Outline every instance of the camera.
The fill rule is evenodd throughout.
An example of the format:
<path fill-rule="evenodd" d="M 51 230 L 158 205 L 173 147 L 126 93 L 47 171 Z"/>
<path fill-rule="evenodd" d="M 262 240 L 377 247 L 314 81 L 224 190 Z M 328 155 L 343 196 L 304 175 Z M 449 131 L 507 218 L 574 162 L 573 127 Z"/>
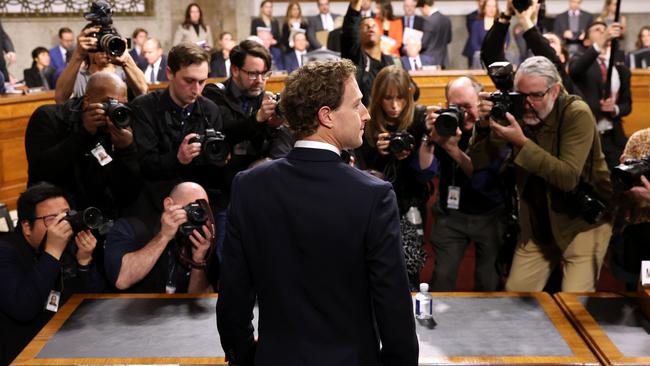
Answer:
<path fill-rule="evenodd" d="M 405 150 L 411 150 L 415 144 L 415 140 L 413 136 L 409 133 L 405 131 L 397 132 L 390 133 L 389 142 L 389 150 L 394 154 L 399 153 Z"/>
<path fill-rule="evenodd" d="M 444 109 L 440 109 L 434 125 L 438 135 L 445 137 L 455 136 L 457 128 L 462 126 L 462 124 L 465 118 L 465 112 L 464 108 L 459 107 L 451 103 L 448 108 Z"/>
<path fill-rule="evenodd" d="M 276 116 L 280 118 L 283 118 L 283 115 L 280 109 L 280 107 L 281 93 L 275 93 L 273 97 L 273 98 L 277 104 L 276 103 L 275 112 Z"/>
<path fill-rule="evenodd" d="M 491 93 L 487 99 L 495 104 L 490 112 L 490 117 L 502 125 L 510 125 L 506 118 L 506 113 L 510 112 L 516 119 L 520 119 L 524 113 L 524 107 L 525 97 L 519 93 L 513 91 L 514 87 L 514 73 L 512 65 L 508 62 L 494 62 L 488 66 L 488 75 L 496 87 L 499 91 Z"/>
<path fill-rule="evenodd" d="M 102 108 L 113 123 L 117 128 L 124 129 L 131 126 L 132 110 L 127 105 L 123 104 L 118 101 L 114 99 L 110 99 L 102 104 Z"/>
<path fill-rule="evenodd" d="M 101 52 L 105 52 L 110 56 L 120 56 L 127 50 L 127 43 L 113 27 L 112 14 L 111 6 L 107 1 L 99 0 L 92 3 L 90 11 L 84 14 L 84 18 L 90 22 L 85 28 L 98 27 L 101 29 L 97 32 L 91 33 L 90 36 L 98 39 L 96 51 Z"/>
<path fill-rule="evenodd" d="M 206 202 L 206 205 L 199 201 L 205 201 L 203 200 L 198 200 L 183 207 L 183 209 L 187 214 L 187 221 L 179 226 L 178 233 L 184 237 L 188 237 L 192 235 L 193 231 L 196 230 L 200 233 L 203 233 L 202 226 L 208 223 L 209 219 L 208 210 L 210 209 Z"/>
<path fill-rule="evenodd" d="M 604 203 L 595 196 L 591 185 L 581 181 L 575 189 L 569 192 L 561 192 L 556 189 L 554 191 L 554 195 L 551 206 L 554 211 L 566 214 L 571 217 L 581 216 L 588 224 L 593 224 L 604 219 L 606 212 L 606 207 Z"/>
<path fill-rule="evenodd" d="M 196 162 L 201 165 L 213 165 L 222 166 L 226 162 L 230 149 L 228 144 L 225 139 L 225 136 L 222 132 L 211 129 L 206 129 L 204 135 L 199 135 L 189 140 L 189 143 L 195 143 L 197 142 L 201 144 L 201 153 Z"/>
<path fill-rule="evenodd" d="M 614 186 L 617 191 L 626 191 L 635 186 L 641 185 L 640 176 L 644 176 L 650 180 L 650 155 L 649 155 L 641 159 L 629 159 L 614 168 L 612 172 L 612 178 Z"/>
<path fill-rule="evenodd" d="M 75 234 L 76 233 L 90 229 L 99 229 L 104 225 L 105 221 L 102 212 L 97 208 L 93 207 L 89 207 L 80 212 L 72 210 L 66 213 L 66 216 L 62 219 L 69 222 Z"/>

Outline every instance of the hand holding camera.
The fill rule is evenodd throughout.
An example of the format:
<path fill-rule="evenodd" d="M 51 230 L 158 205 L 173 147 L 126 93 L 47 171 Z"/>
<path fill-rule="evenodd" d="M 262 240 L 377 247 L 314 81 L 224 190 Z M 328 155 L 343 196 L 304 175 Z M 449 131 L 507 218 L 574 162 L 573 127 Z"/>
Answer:
<path fill-rule="evenodd" d="M 191 133 L 186 135 L 180 145 L 177 154 L 177 158 L 181 164 L 186 165 L 190 164 L 194 158 L 198 156 L 201 152 L 201 143 L 193 140 L 200 135 L 195 133 Z"/>
<path fill-rule="evenodd" d="M 192 260 L 195 262 L 200 263 L 204 261 L 207 256 L 208 251 L 211 246 L 212 234 L 207 225 L 203 225 L 201 228 L 201 234 L 198 230 L 194 229 L 189 237 L 189 239 L 192 244 Z"/>
<path fill-rule="evenodd" d="M 160 234 L 165 240 L 170 241 L 175 237 L 179 227 L 182 223 L 186 222 L 188 218 L 186 211 L 179 205 L 174 204 L 168 207 L 163 213 L 161 217 L 161 225 Z"/>
<path fill-rule="evenodd" d="M 528 140 L 524 133 L 519 124 L 516 120 L 513 115 L 508 112 L 505 116 L 509 124 L 505 126 L 498 122 L 493 119 L 490 120 L 490 127 L 495 134 L 499 137 L 517 147 L 521 148 Z"/>
<path fill-rule="evenodd" d="M 84 58 L 87 56 L 88 52 L 92 51 L 96 49 L 98 40 L 92 35 L 99 31 L 101 28 L 93 26 L 94 27 L 87 28 L 81 31 L 77 37 L 77 47 L 75 47 L 74 53 L 78 56 Z"/>
<path fill-rule="evenodd" d="M 268 120 L 275 115 L 276 110 L 277 106 L 277 102 L 274 94 L 268 91 L 265 91 L 261 106 L 257 112 L 256 116 L 256 120 L 260 123 L 262 123 Z"/>
<path fill-rule="evenodd" d="M 105 109 L 103 107 L 103 103 L 91 103 L 86 106 L 82 114 L 82 121 L 83 127 L 92 135 L 96 135 L 98 128 L 105 126 L 108 120 Z"/>
<path fill-rule="evenodd" d="M 54 221 L 55 223 L 49 225 L 47 229 L 45 247 L 45 252 L 46 252 L 58 260 L 61 256 L 74 232 L 69 222 L 64 219 L 68 213 L 64 212 L 57 215 Z"/>
<path fill-rule="evenodd" d="M 465 111 L 454 105 L 450 105 L 449 108 L 443 108 L 439 106 L 431 106 L 427 107 L 427 114 L 426 125 L 429 131 L 428 142 L 434 143 L 447 151 L 458 147 L 458 142 L 463 132 L 459 128 L 464 121 L 464 117 Z M 431 127 L 429 127 L 429 121 L 431 118 Z"/>
<path fill-rule="evenodd" d="M 84 230 L 79 232 L 75 238 L 75 242 L 77 246 L 78 250 L 77 249 L 76 257 L 78 264 L 85 266 L 90 264 L 92 257 L 92 253 L 96 246 L 97 240 L 91 232 L 90 230 Z"/>

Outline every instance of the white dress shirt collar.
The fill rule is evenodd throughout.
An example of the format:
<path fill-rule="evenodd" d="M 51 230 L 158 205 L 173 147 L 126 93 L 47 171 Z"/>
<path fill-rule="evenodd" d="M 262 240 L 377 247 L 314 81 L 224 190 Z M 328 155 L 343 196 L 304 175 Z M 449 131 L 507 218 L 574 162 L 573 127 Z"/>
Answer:
<path fill-rule="evenodd" d="M 297 140 L 294 145 L 295 148 L 304 148 L 315 149 L 328 150 L 333 152 L 340 156 L 341 154 L 340 150 L 335 146 L 328 143 L 321 142 L 317 141 L 305 140 Z"/>

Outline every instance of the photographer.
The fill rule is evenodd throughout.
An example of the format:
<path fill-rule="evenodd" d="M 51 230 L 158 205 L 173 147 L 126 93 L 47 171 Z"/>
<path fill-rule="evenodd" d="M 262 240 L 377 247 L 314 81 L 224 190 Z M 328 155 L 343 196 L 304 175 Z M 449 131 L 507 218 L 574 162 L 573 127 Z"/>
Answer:
<path fill-rule="evenodd" d="M 573 82 L 569 76 L 567 70 L 568 60 L 561 44 L 555 41 L 557 38 L 552 33 L 542 34 L 536 26 L 538 16 L 539 8 L 538 0 L 532 0 L 530 4 L 526 9 L 518 10 L 512 6 L 512 0 L 508 0 L 505 12 L 500 13 L 484 40 L 481 49 L 481 58 L 485 67 L 495 62 L 506 60 L 504 48 L 510 24 L 510 20 L 513 14 L 516 16 L 523 30 L 523 36 L 529 50 L 536 56 L 543 56 L 549 59 L 555 66 L 561 76 L 562 82 L 565 88 L 569 94 L 580 94 L 579 90 L 575 87 Z"/>
<path fill-rule="evenodd" d="M 562 86 L 560 76 L 554 64 L 545 57 L 535 56 L 526 60 L 520 65 L 514 78 L 514 89 L 525 97 L 520 123 L 508 112 L 504 120 L 487 119 L 495 105 L 482 93 L 480 102 L 481 128 L 469 153 L 476 169 L 489 164 L 496 159 L 494 146 L 504 141 L 512 145 L 520 210 L 520 223 L 521 233 L 506 286 L 506 291 L 542 291 L 551 272 L 560 262 L 564 262 L 562 290 L 571 292 L 594 291 L 613 226 L 606 219 L 612 192 L 609 174 L 601 148 L 593 116 L 587 104 L 576 96 L 568 95 Z M 520 108 L 513 105 L 509 110 Z M 485 133 L 488 126 L 491 132 Z"/>
<path fill-rule="evenodd" d="M 75 233 L 66 215 L 70 208 L 62 190 L 47 183 L 42 183 L 31 187 L 21 194 L 17 203 L 19 225 L 16 231 L 0 239 L 0 329 L 0 364 L 8 365 L 71 296 L 74 292 L 95 293 L 103 292 L 103 283 L 92 260 L 92 253 L 97 241 L 89 229 Z"/>
<path fill-rule="evenodd" d="M 55 101 L 62 104 L 71 97 L 80 97 L 84 95 L 90 76 L 98 72 L 105 71 L 115 73 L 127 83 L 130 92 L 134 97 L 144 94 L 148 91 L 146 80 L 143 73 L 127 51 L 119 55 L 110 55 L 107 50 L 98 50 L 98 38 L 92 35 L 100 31 L 102 28 L 92 23 L 85 27 L 77 37 L 77 45 L 65 68 L 58 78 L 55 93 Z"/>
<path fill-rule="evenodd" d="M 435 162 L 421 170 L 414 153 L 421 147 L 420 141 L 428 129 L 425 125 L 426 108 L 415 103 L 413 99 L 413 90 L 410 86 L 407 72 L 398 66 L 392 65 L 383 69 L 377 74 L 376 81 L 373 86 L 369 111 L 371 119 L 364 128 L 364 137 L 362 146 L 355 150 L 356 164 L 361 170 L 373 170 L 381 174 L 384 179 L 392 183 L 396 194 L 401 216 L 412 206 L 417 207 L 422 213 L 428 197 L 425 181 L 418 179 L 418 172 L 424 170 L 435 172 Z"/>
<path fill-rule="evenodd" d="M 505 191 L 501 181 L 501 172 L 504 158 L 510 153 L 507 149 L 500 151 L 500 158 L 481 170 L 475 169 L 471 160 L 465 152 L 468 148 L 474 127 L 479 117 L 478 108 L 479 94 L 484 88 L 476 81 L 468 77 L 461 77 L 448 83 L 445 92 L 449 109 L 443 109 L 434 107 L 430 108 L 427 118 L 434 125 L 429 134 L 428 152 L 420 155 L 420 166 L 426 166 L 432 160 L 437 160 L 439 167 L 439 196 L 434 210 L 435 222 L 433 226 L 431 240 L 435 255 L 435 262 L 432 286 L 432 291 L 455 291 L 457 273 L 466 249 L 470 242 L 474 241 L 476 248 L 476 267 L 474 277 L 474 291 L 497 291 L 498 279 L 495 264 L 499 250 L 502 246 L 504 227 L 504 207 Z"/>
<path fill-rule="evenodd" d="M 126 102 L 127 96 L 126 84 L 113 73 L 101 72 L 93 75 L 89 81 L 86 95 L 68 100 L 65 104 L 58 104 L 41 106 L 31 116 L 26 129 L 25 144 L 28 167 L 28 187 L 40 181 L 50 182 L 62 188 L 69 197 L 73 206 L 78 207 L 96 206 L 108 217 L 119 217 L 123 209 L 131 204 L 137 196 L 140 188 L 139 171 L 132 130 L 129 124 L 131 117 L 126 106 L 119 104 Z"/>
<path fill-rule="evenodd" d="M 217 271 L 208 264 L 212 247 L 214 227 L 211 217 L 207 194 L 201 186 L 195 183 L 185 182 L 174 187 L 168 197 L 163 200 L 164 210 L 160 218 L 143 216 L 137 217 L 125 217 L 117 220 L 107 237 L 105 247 L 105 266 L 109 282 L 119 290 L 127 290 L 134 293 L 197 293 L 212 292 L 212 288 L 208 280 L 208 271 Z M 182 228 L 190 222 L 191 228 Z"/>
<path fill-rule="evenodd" d="M 228 160 L 228 151 L 222 134 L 222 119 L 219 107 L 200 95 L 208 77 L 209 54 L 206 50 L 192 43 L 182 43 L 170 49 L 166 71 L 169 84 L 166 89 L 157 90 L 135 99 L 132 104 L 136 118 L 134 125 L 135 140 L 138 150 L 141 170 L 146 186 L 136 208 L 136 214 L 159 214 L 162 210 L 161 203 L 173 186 L 183 181 L 192 181 L 201 184 L 206 190 L 212 204 L 220 205 L 219 200 L 223 199 L 224 176 L 222 168 Z"/>
<path fill-rule="evenodd" d="M 276 112 L 278 104 L 273 92 L 265 91 L 266 83 L 271 74 L 271 56 L 268 50 L 254 41 L 244 40 L 230 51 L 230 77 L 222 83 L 207 85 L 203 92 L 204 96 L 218 105 L 223 121 L 223 130 L 231 150 L 231 160 L 225 168 L 224 187 L 224 194 L 221 201 L 216 206 L 218 210 L 217 219 L 219 223 L 218 232 L 217 250 L 220 258 L 221 246 L 225 225 L 225 210 L 228 205 L 232 179 L 238 172 L 248 169 L 252 163 L 266 156 L 270 148 L 269 144 L 278 134 L 277 127 L 283 122 Z"/>

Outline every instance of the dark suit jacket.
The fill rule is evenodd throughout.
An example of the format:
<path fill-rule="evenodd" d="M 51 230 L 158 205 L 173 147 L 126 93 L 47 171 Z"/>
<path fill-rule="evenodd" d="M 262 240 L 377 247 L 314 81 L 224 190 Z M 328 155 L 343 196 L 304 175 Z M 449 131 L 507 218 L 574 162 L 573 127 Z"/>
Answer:
<path fill-rule="evenodd" d="M 426 55 L 424 55 L 420 54 L 420 60 L 421 66 L 425 66 L 434 65 L 433 60 L 432 58 Z M 404 69 L 408 71 L 412 71 L 410 63 L 409 58 L 409 57 L 405 56 L 401 56 L 400 60 Z"/>
<path fill-rule="evenodd" d="M 563 34 L 566 30 L 570 30 L 569 23 L 569 12 L 568 10 L 564 12 L 557 15 L 554 22 L 553 31 L 560 39 L 564 39 Z M 579 28 L 580 32 L 585 31 L 588 26 L 593 22 L 593 15 L 580 9 L 579 22 Z M 575 34 L 574 37 L 573 42 L 581 42 L 579 39 L 579 34 Z"/>
<path fill-rule="evenodd" d="M 308 21 L 307 36 L 311 49 L 317 49 L 322 47 L 322 44 L 317 40 L 316 36 L 316 32 L 324 30 L 320 14 L 314 15 L 316 16 L 309 17 Z M 334 20 L 341 15 L 331 13 L 333 20 Z"/>
<path fill-rule="evenodd" d="M 289 37 L 291 33 L 291 29 L 287 23 L 283 21 L 282 27 L 281 38 L 282 39 L 278 40 L 281 47 L 284 52 L 287 52 L 291 48 L 289 45 Z M 308 27 L 308 23 L 306 21 L 302 23 L 301 22 L 300 28 L 305 30 L 306 31 Z"/>
<path fill-rule="evenodd" d="M 297 56 L 294 50 L 292 48 L 289 52 L 284 55 L 284 69 L 289 73 L 290 73 L 299 67 L 299 64 Z"/>
<path fill-rule="evenodd" d="M 413 28 L 420 31 L 424 31 L 425 20 L 422 16 L 416 15 L 414 15 Z M 403 30 L 406 26 L 406 17 L 402 15 L 402 22 Z"/>
<path fill-rule="evenodd" d="M 146 67 L 147 62 L 145 58 L 140 54 L 138 54 L 135 48 L 131 48 L 133 49 L 129 50 L 129 53 L 132 58 L 139 67 L 143 67 L 140 65 L 144 64 Z"/>
<path fill-rule="evenodd" d="M 448 50 L 447 48 L 452 39 L 452 27 L 450 18 L 449 18 L 438 11 L 425 18 L 425 28 L 422 43 L 422 49 L 421 53 L 431 57 L 436 65 L 441 65 L 444 69 L 448 64 Z"/>
<path fill-rule="evenodd" d="M 162 59 L 157 72 L 156 81 L 160 82 L 163 81 L 168 81 L 166 73 L 167 61 L 167 55 L 163 54 L 161 57 Z M 144 74 L 149 66 L 146 62 L 139 65 L 139 66 Z M 149 83 L 149 80 L 146 81 Z"/>
<path fill-rule="evenodd" d="M 1 49 L 0 56 L 0 72 L 2 72 L 4 76 L 5 81 L 9 81 L 9 74 L 7 68 L 6 62 L 3 53 L 14 52 L 14 47 L 12 42 L 8 34 L 4 30 L 0 22 L 0 45 Z"/>
<path fill-rule="evenodd" d="M 417 365 L 418 348 L 402 250 L 396 199 L 390 184 L 346 164 L 335 153 L 325 150 L 294 148 L 288 156 L 238 174 L 233 184 L 224 249 L 217 313 L 217 324 L 225 354 L 239 365 L 251 364 L 249 356 L 253 351 L 252 311 L 257 296 L 259 307 L 259 338 L 255 352 L 255 366 L 274 365 L 281 359 L 283 365 Z"/>
<path fill-rule="evenodd" d="M 48 66 L 43 72 L 46 84 L 45 85 L 41 76 L 40 72 L 36 66 L 30 68 L 23 71 L 24 81 L 27 87 L 31 88 L 36 87 L 44 87 L 46 90 L 53 89 L 52 84 L 51 86 L 50 81 L 55 72 L 53 68 Z"/>
<path fill-rule="evenodd" d="M 213 53 L 211 58 L 210 67 L 209 77 L 226 77 L 227 73 L 225 61 L 226 61 L 221 51 L 216 51 L 218 52 Z"/>

